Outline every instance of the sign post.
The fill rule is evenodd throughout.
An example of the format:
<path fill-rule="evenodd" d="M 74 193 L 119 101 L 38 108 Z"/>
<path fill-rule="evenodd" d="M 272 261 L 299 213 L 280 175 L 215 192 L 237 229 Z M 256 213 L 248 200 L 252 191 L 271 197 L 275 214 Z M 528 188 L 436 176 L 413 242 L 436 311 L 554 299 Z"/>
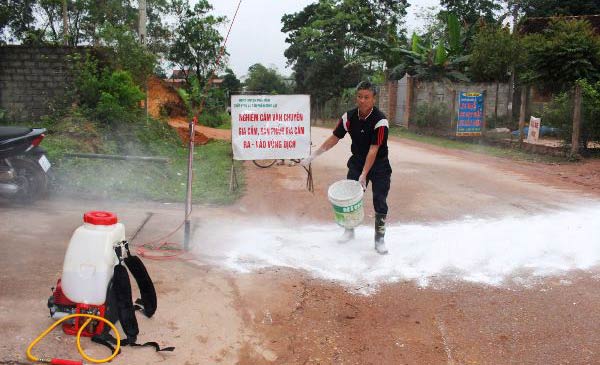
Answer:
<path fill-rule="evenodd" d="M 484 114 L 484 97 L 483 93 L 477 92 L 460 92 L 459 99 L 459 110 L 457 124 L 457 129 L 456 136 L 481 136 Z"/>

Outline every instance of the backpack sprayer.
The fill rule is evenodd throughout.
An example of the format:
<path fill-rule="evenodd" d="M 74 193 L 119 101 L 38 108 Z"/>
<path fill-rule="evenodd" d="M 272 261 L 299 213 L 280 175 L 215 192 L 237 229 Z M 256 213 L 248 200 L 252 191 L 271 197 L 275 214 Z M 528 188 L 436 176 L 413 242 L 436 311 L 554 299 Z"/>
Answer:
<path fill-rule="evenodd" d="M 84 214 L 84 224 L 76 229 L 71 239 L 65 256 L 62 275 L 48 300 L 49 315 L 57 321 L 32 342 L 27 349 L 27 357 L 30 361 L 62 365 L 82 365 L 83 361 L 77 361 L 54 358 L 39 358 L 31 354 L 32 348 L 44 337 L 61 323 L 64 334 L 76 336 L 78 350 L 84 359 L 93 363 L 101 363 L 110 361 L 119 354 L 121 346 L 152 346 L 158 351 L 173 351 L 174 347 L 162 348 L 155 342 L 135 343 L 139 332 L 135 310 L 141 311 L 149 319 L 157 309 L 156 291 L 150 277 L 140 258 L 132 255 L 125 237 L 124 227 L 113 213 L 100 211 L 92 211 Z M 80 343 L 81 336 L 90 337 L 92 341 L 106 346 L 113 351 L 112 355 L 103 359 L 92 358 L 85 354 Z M 127 269 L 132 273 L 139 287 L 141 298 L 137 300 L 135 307 L 132 301 L 131 286 Z M 123 340 L 114 324 L 119 320 L 127 338 Z M 116 337 L 110 335 L 111 329 Z"/>

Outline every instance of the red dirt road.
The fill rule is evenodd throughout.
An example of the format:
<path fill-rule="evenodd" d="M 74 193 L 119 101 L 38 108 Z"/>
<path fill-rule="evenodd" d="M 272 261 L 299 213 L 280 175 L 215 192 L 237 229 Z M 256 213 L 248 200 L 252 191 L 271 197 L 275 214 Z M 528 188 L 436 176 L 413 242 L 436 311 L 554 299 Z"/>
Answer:
<path fill-rule="evenodd" d="M 157 314 L 151 320 L 139 317 L 141 341 L 153 340 L 177 347 L 173 354 L 156 353 L 149 349 L 125 348 L 115 364 L 419 364 L 432 365 L 485 364 L 600 364 L 600 267 L 537 279 L 525 285 L 511 284 L 495 287 L 433 277 L 426 288 L 411 280 L 381 286 L 372 296 L 357 295 L 354 288 L 315 278 L 311 273 L 275 267 L 244 274 L 225 270 L 210 262 L 220 258 L 200 255 L 195 261 L 145 261 L 157 287 L 159 302 Z M 389 200 L 391 224 L 441 222 L 466 216 L 499 217 L 509 214 L 522 216 L 600 200 L 599 161 L 560 165 L 540 165 L 514 162 L 462 152 L 444 150 L 404 140 L 392 140 L 391 147 L 394 172 Z M 0 332 L 4 339 L 0 345 L 0 364 L 25 363 L 24 352 L 28 342 L 51 323 L 44 304 L 60 273 L 64 252 L 72 231 L 81 223 L 81 213 L 95 208 L 116 211 L 131 236 L 149 211 L 155 214 L 135 241 L 141 244 L 166 233 L 178 224 L 183 216 L 180 205 L 170 204 L 50 200 L 28 207 L 0 205 L 0 217 L 4 255 L 0 257 Z M 346 140 L 314 163 L 315 194 L 305 192 L 305 173 L 300 167 L 276 166 L 264 170 L 247 163 L 247 191 L 241 201 L 230 207 L 195 207 L 193 218 L 196 250 L 209 253 L 218 243 L 210 240 L 215 231 L 233 220 L 280 219 L 294 224 L 331 222 L 331 212 L 325 197 L 327 185 L 345 176 L 344 162 L 349 148 Z M 73 339 L 55 331 L 36 351 L 48 355 L 79 359 Z M 313 127 L 313 142 L 318 145 L 330 132 Z M 84 342 L 91 355 L 105 357 L 106 349 Z M 370 194 L 366 197 L 367 226 L 373 222 Z M 527 277 L 530 273 L 523 271 L 513 275 Z M 180 233 L 170 240 L 181 241 Z M 389 247 L 392 253 L 401 247 Z"/>

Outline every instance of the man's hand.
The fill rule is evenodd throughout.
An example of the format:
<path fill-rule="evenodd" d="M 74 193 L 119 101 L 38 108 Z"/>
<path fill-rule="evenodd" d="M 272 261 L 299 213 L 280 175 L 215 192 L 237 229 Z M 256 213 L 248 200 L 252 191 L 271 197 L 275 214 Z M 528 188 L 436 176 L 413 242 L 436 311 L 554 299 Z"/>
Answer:
<path fill-rule="evenodd" d="M 313 156 L 308 156 L 310 157 L 305 158 L 300 161 L 300 165 L 304 167 L 308 168 L 314 158 Z"/>
<path fill-rule="evenodd" d="M 361 174 L 358 180 L 361 185 L 363 189 L 363 191 L 366 191 L 367 187 L 367 181 L 366 174 Z"/>

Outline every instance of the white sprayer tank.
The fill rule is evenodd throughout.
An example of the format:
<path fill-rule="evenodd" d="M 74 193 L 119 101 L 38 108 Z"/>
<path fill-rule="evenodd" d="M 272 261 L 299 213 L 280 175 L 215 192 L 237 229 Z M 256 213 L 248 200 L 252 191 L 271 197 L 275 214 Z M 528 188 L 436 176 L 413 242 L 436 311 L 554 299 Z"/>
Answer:
<path fill-rule="evenodd" d="M 72 236 L 65 256 L 61 281 L 62 290 L 67 298 L 76 303 L 99 305 L 105 303 L 108 284 L 113 276 L 114 266 L 119 263 L 113 248 L 115 244 L 125 240 L 125 233 L 124 226 L 118 222 L 116 215 L 110 212 L 92 211 L 84 214 L 84 224 L 76 229 Z"/>

